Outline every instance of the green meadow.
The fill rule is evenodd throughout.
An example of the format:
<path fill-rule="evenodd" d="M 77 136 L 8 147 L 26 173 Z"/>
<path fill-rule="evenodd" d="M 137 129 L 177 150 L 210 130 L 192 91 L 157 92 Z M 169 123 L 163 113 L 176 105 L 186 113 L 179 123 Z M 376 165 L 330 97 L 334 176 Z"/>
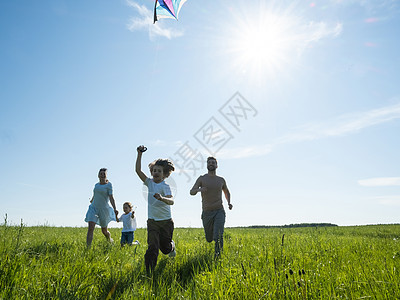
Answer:
<path fill-rule="evenodd" d="M 135 236 L 142 245 L 120 248 L 119 243 L 120 229 L 110 229 L 115 242 L 109 245 L 101 234 L 100 229 L 96 228 L 92 249 L 85 249 L 86 228 L 32 227 L 8 225 L 6 221 L 0 226 L 0 299 L 400 299 L 400 225 L 382 225 L 347 227 L 267 228 L 226 228 L 224 253 L 220 259 L 214 261 L 213 244 L 206 243 L 202 228 L 176 228 L 174 234 L 177 250 L 176 259 L 160 254 L 157 267 L 151 278 L 147 276 L 144 266 L 144 255 L 147 246 L 145 229 L 137 229 Z"/>

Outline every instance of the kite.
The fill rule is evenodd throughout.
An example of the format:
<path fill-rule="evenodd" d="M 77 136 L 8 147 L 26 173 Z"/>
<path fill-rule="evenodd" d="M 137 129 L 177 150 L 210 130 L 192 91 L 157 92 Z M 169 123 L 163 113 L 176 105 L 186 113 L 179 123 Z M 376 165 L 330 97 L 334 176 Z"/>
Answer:
<path fill-rule="evenodd" d="M 179 12 L 182 6 L 186 1 L 187 0 L 156 0 L 155 2 L 154 15 L 154 24 L 160 18 L 173 18 L 177 20 Z"/>

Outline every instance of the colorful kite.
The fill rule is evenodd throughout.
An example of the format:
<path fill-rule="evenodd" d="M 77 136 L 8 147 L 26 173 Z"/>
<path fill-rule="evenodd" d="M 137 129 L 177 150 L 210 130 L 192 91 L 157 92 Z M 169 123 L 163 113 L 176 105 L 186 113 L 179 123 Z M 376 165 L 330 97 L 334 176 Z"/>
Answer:
<path fill-rule="evenodd" d="M 156 0 L 155 2 L 154 15 L 154 24 L 160 18 L 173 18 L 177 20 L 179 12 L 182 6 L 186 1 L 187 0 Z"/>

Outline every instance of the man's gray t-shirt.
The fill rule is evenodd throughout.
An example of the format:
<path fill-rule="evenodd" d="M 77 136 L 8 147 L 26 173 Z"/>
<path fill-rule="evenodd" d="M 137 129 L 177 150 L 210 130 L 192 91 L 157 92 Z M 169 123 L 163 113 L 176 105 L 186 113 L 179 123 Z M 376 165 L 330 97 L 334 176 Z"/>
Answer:
<path fill-rule="evenodd" d="M 212 176 L 205 174 L 206 175 L 200 176 L 197 183 L 199 187 L 205 187 L 206 191 L 201 191 L 202 201 L 202 207 L 203 211 L 207 211 L 216 210 L 223 208 L 222 197 L 222 192 L 223 188 L 226 188 L 226 183 L 224 178 L 219 176 Z"/>

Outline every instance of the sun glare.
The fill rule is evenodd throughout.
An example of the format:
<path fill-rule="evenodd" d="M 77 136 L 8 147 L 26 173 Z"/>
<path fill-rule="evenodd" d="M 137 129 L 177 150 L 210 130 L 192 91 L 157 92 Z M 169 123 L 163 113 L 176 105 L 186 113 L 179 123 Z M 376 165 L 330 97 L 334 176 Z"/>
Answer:
<path fill-rule="evenodd" d="M 243 59 L 248 62 L 253 62 L 257 65 L 272 65 L 280 55 L 284 49 L 284 46 L 282 42 L 282 34 L 277 26 L 274 25 L 269 27 L 265 26 L 257 26 L 246 28 L 246 30 L 240 34 L 243 36 L 240 38 L 240 42 L 237 46 L 237 50 L 241 53 Z"/>
<path fill-rule="evenodd" d="M 296 53 L 296 42 L 298 38 L 296 35 L 296 19 L 286 12 L 279 14 L 278 12 L 266 11 L 264 10 L 257 15 L 250 18 L 237 18 L 237 25 L 230 29 L 228 52 L 233 66 L 235 70 L 253 77 L 262 78 L 270 78 L 283 71 L 289 65 Z"/>

